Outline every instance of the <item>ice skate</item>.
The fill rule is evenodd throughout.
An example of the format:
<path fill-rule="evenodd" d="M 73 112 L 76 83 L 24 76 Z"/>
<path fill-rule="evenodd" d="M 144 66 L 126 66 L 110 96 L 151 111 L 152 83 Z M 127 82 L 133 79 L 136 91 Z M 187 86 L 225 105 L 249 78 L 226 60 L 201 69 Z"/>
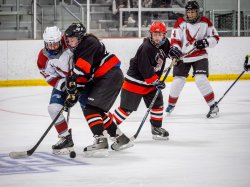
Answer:
<path fill-rule="evenodd" d="M 155 140 L 167 140 L 169 139 L 169 135 L 168 130 L 167 132 L 164 128 L 160 127 L 155 127 L 151 126 L 151 130 L 153 137 L 151 137 Z"/>
<path fill-rule="evenodd" d="M 166 111 L 167 115 L 170 115 L 174 109 L 176 107 L 172 105 L 168 105 L 168 106 L 165 111 Z"/>
<path fill-rule="evenodd" d="M 74 152 L 73 145 L 74 147 L 74 143 L 72 139 L 71 129 L 68 130 L 69 134 L 67 136 L 61 137 L 60 138 L 60 139 L 56 144 L 52 146 L 53 154 L 60 155 L 66 155 L 72 153 L 70 152 Z"/>
<path fill-rule="evenodd" d="M 111 149 L 117 151 L 118 151 L 132 147 L 133 145 L 129 138 L 124 134 L 122 132 L 122 134 L 117 136 L 116 139 L 116 141 L 111 145 Z"/>
<path fill-rule="evenodd" d="M 210 105 L 210 110 L 207 115 L 207 118 L 213 118 L 217 116 L 218 116 L 219 110 L 218 105 L 217 107 L 217 103 L 213 104 L 211 107 Z"/>
<path fill-rule="evenodd" d="M 95 139 L 94 144 L 86 147 L 85 146 L 84 150 L 83 150 L 87 157 L 105 157 L 109 156 L 108 149 L 108 142 L 107 138 L 102 135 L 99 136 L 97 135 L 94 136 Z"/>

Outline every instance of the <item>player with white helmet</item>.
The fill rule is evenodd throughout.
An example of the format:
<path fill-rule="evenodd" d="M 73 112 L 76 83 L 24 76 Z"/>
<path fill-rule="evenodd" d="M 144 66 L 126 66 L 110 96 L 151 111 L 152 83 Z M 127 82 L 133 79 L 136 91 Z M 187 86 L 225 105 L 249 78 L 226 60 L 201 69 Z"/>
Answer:
<path fill-rule="evenodd" d="M 216 30 L 213 25 L 209 19 L 199 14 L 199 4 L 195 1 L 188 1 L 185 7 L 186 9 L 186 16 L 177 19 L 171 34 L 171 43 L 170 56 L 178 59 L 184 54 L 195 48 L 195 50 L 190 54 L 184 57 L 182 63 L 178 63 L 178 65 L 174 66 L 173 73 L 174 79 L 171 86 L 168 103 L 168 106 L 165 111 L 169 114 L 174 110 L 175 106 L 186 81 L 186 79 L 192 66 L 193 69 L 193 74 L 197 86 L 204 98 L 210 108 L 211 113 L 210 117 L 216 116 L 219 111 L 218 106 L 215 105 L 215 98 L 213 90 L 207 78 L 209 74 L 208 67 L 208 56 L 206 48 L 216 46 L 219 40 L 219 36 Z"/>
<path fill-rule="evenodd" d="M 58 27 L 56 26 L 52 26 L 54 27 L 46 27 L 46 28 L 43 34 L 43 38 L 45 47 L 45 49 L 48 53 L 50 55 L 55 55 L 61 51 L 62 49 L 62 34 Z"/>
<path fill-rule="evenodd" d="M 69 76 L 73 67 L 72 62 L 73 54 L 70 49 L 68 49 L 65 43 L 60 30 L 56 25 L 52 27 L 47 27 L 43 33 L 44 47 L 40 52 L 38 56 L 37 65 L 40 71 L 40 72 L 48 83 L 50 85 L 53 87 L 49 104 L 48 111 L 52 119 L 54 119 L 60 111 L 66 104 L 70 104 L 69 100 L 67 100 L 66 85 L 65 87 L 67 76 Z M 59 140 L 56 144 L 52 146 L 53 152 L 55 154 L 68 154 L 73 151 L 74 144 L 72 138 L 71 131 L 68 127 L 68 123 L 62 113 L 54 125 L 58 133 Z M 85 92 L 83 91 L 80 96 L 79 99 L 82 108 L 84 108 L 87 97 L 87 91 Z"/>

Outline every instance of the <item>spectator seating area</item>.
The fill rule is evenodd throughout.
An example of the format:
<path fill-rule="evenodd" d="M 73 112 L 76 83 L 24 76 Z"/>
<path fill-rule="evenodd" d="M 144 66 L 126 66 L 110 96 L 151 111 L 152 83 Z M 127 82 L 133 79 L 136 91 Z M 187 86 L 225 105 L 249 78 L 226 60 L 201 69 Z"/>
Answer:
<path fill-rule="evenodd" d="M 142 4 L 141 15 L 141 25 L 138 24 L 138 0 L 90 0 L 90 7 L 87 6 L 87 0 L 36 0 L 36 24 L 34 27 L 34 8 L 33 4 L 34 0 L 0 0 L 0 40 L 19 39 L 41 39 L 43 31 L 46 26 L 56 25 L 64 31 L 72 22 L 78 22 L 80 21 L 87 26 L 89 22 L 89 32 L 95 34 L 99 37 L 138 37 L 138 31 L 140 28 L 142 37 L 147 35 L 148 28 L 152 21 L 160 20 L 166 23 L 169 31 L 171 30 L 176 19 L 184 14 L 184 6 L 187 0 L 141 0 Z M 220 12 L 208 11 L 203 11 L 213 22 L 221 35 L 230 36 L 235 36 L 237 31 L 237 12 L 233 10 L 220 10 Z M 241 25 L 246 32 L 242 33 L 247 36 L 249 35 L 250 19 L 249 12 L 242 12 L 242 23 Z M 204 0 L 199 0 L 200 6 Z M 87 8 L 89 11 L 89 15 L 87 15 Z M 35 34 L 34 38 L 34 30 L 36 30 Z M 168 32 L 168 36 L 170 36 L 170 32 Z M 201 5 L 201 10 L 204 8 Z"/>

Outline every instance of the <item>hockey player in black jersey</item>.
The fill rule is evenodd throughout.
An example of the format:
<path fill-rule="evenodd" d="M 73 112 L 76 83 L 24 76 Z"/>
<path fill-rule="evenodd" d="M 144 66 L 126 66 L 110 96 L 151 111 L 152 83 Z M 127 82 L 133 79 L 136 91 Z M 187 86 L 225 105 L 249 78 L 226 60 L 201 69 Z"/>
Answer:
<path fill-rule="evenodd" d="M 124 77 L 120 67 L 121 62 L 116 55 L 108 53 L 104 45 L 96 36 L 86 33 L 86 28 L 80 23 L 73 23 L 66 29 L 65 34 L 66 41 L 68 45 L 74 53 L 74 62 L 73 75 L 69 78 L 67 86 L 68 91 L 75 93 L 75 87 L 70 85 L 84 85 L 88 84 L 88 81 L 92 80 L 93 84 L 89 94 L 85 109 L 83 113 L 94 136 L 95 140 L 94 144 L 84 148 L 84 152 L 91 156 L 106 156 L 108 153 L 108 142 L 105 129 L 108 133 L 116 142 L 111 145 L 112 149 L 119 150 L 127 144 L 129 143 L 129 139 L 118 129 L 116 124 L 112 120 L 108 112 L 119 94 L 123 81 Z M 73 98 L 71 103 L 68 103 L 70 107 L 74 105 L 75 101 Z"/>
<path fill-rule="evenodd" d="M 130 61 L 130 65 L 122 87 L 121 96 L 121 101 L 120 106 L 115 110 L 113 115 L 115 120 L 117 124 L 121 124 L 133 111 L 136 111 L 139 105 L 142 98 L 148 108 L 156 93 L 157 89 L 165 89 L 165 84 L 159 81 L 164 69 L 165 63 L 170 47 L 170 43 L 166 36 L 166 27 L 164 23 L 156 21 L 151 24 L 150 31 L 150 37 L 146 38 L 138 49 L 136 55 Z M 152 130 L 153 139 L 168 139 L 169 133 L 162 127 L 163 111 L 163 98 L 162 93 L 160 93 L 153 106 L 150 112 L 150 119 Z"/>

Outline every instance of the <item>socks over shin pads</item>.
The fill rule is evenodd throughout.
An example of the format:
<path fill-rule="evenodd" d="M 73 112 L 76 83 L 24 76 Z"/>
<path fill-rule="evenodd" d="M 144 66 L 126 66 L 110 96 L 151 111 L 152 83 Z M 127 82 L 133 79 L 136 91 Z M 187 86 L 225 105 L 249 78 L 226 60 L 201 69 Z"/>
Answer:
<path fill-rule="evenodd" d="M 69 134 L 68 131 L 68 126 L 67 122 L 66 122 L 64 117 L 62 113 L 57 120 L 54 125 L 58 133 L 59 137 L 65 136 Z M 54 120 L 54 119 L 60 111 L 61 110 L 63 106 L 59 104 L 55 103 L 48 105 L 48 111 L 52 120 Z"/>
<path fill-rule="evenodd" d="M 173 105 L 171 106 L 175 106 L 175 105 L 182 90 L 185 84 L 186 78 L 181 76 L 178 76 L 174 77 L 174 79 L 172 83 L 170 91 L 168 104 Z"/>
<path fill-rule="evenodd" d="M 213 105 L 215 101 L 214 100 L 214 93 L 212 88 L 208 80 L 206 75 L 200 74 L 196 75 L 195 76 L 195 81 L 198 88 L 206 101 L 209 106 L 212 106 Z"/>
<path fill-rule="evenodd" d="M 131 113 L 132 112 L 125 110 L 127 109 L 123 109 L 120 107 L 118 107 L 114 112 L 113 116 L 115 120 L 117 125 L 121 124 Z"/>

